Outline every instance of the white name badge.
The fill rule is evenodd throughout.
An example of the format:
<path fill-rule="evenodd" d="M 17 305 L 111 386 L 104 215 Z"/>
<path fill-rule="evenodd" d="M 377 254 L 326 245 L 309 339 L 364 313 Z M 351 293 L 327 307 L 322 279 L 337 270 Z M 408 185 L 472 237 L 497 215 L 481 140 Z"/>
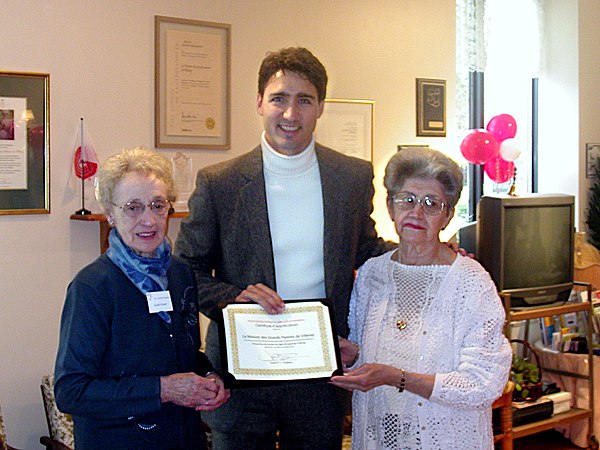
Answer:
<path fill-rule="evenodd" d="M 171 299 L 169 291 L 158 291 L 156 292 L 150 292 L 146 294 L 150 314 L 151 313 L 174 311 L 173 310 Z"/>

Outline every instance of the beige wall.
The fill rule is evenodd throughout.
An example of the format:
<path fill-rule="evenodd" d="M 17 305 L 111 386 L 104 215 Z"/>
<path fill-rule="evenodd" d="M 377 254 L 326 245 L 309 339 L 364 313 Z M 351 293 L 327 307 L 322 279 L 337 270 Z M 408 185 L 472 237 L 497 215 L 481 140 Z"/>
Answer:
<path fill-rule="evenodd" d="M 98 224 L 69 221 L 68 216 L 80 207 L 77 197 L 66 188 L 71 154 L 80 117 L 84 118 L 101 160 L 125 146 L 153 144 L 153 15 L 162 15 L 228 23 L 232 25 L 232 151 L 188 151 L 196 168 L 243 153 L 257 144 L 261 127 L 255 111 L 256 77 L 259 63 L 266 51 L 293 45 L 307 46 L 324 62 L 330 75 L 329 98 L 375 99 L 375 163 L 379 173 L 398 143 L 415 143 L 414 130 L 415 77 L 445 78 L 449 86 L 449 126 L 453 130 L 454 42 L 454 0 L 382 0 L 367 3 L 357 0 L 305 0 L 300 7 L 297 1 L 189 0 L 102 0 L 19 0 L 2 9 L 0 70 L 49 72 L 51 81 L 51 215 L 0 216 L 0 399 L 11 444 L 20 448 L 38 448 L 38 437 L 46 431 L 39 390 L 41 376 L 52 371 L 57 342 L 59 319 L 66 286 L 77 270 L 98 256 Z M 175 151 L 164 151 L 170 157 Z"/>
<path fill-rule="evenodd" d="M 579 72 L 578 76 L 579 102 L 578 116 L 579 120 L 578 146 L 580 154 L 579 175 L 581 182 L 579 186 L 580 226 L 581 231 L 585 229 L 585 210 L 588 204 L 589 189 L 593 180 L 586 178 L 585 149 L 586 143 L 600 143 L 600 59 L 598 51 L 598 44 L 600 40 L 600 29 L 598 25 L 600 18 L 600 3 L 596 0 L 582 0 L 579 6 L 578 23 L 578 38 Z"/>
<path fill-rule="evenodd" d="M 330 77 L 328 98 L 375 99 L 375 164 L 377 186 L 376 217 L 380 218 L 378 226 L 387 237 L 393 235 L 387 223 L 380 184 L 384 165 L 398 143 L 425 143 L 443 150 L 455 150 L 463 132 L 454 129 L 454 0 L 380 0 L 369 2 L 354 0 L 305 0 L 300 7 L 296 1 L 192 0 L 102 0 L 19 0 L 2 9 L 0 70 L 46 72 L 51 75 L 51 215 L 0 216 L 0 399 L 11 444 L 23 449 L 38 448 L 38 437 L 47 431 L 38 387 L 42 375 L 52 371 L 57 342 L 59 318 L 66 286 L 77 270 L 98 256 L 98 224 L 69 221 L 68 216 L 80 207 L 78 197 L 66 188 L 71 154 L 80 117 L 84 117 L 101 161 L 124 146 L 153 145 L 153 15 L 162 15 L 229 23 L 232 27 L 232 149 L 228 151 L 188 150 L 196 168 L 241 154 L 257 144 L 261 125 L 255 113 L 256 74 L 260 60 L 268 50 L 293 45 L 307 46 L 326 64 Z M 600 12 L 594 0 L 569 0 L 573 6 L 581 3 L 579 20 L 586 28 L 579 33 L 583 58 L 590 59 L 579 78 L 589 92 L 581 102 L 582 140 L 600 141 L 598 101 L 598 59 L 595 52 Z M 448 79 L 448 139 L 428 139 L 415 137 L 415 77 Z M 567 158 L 578 159 L 574 148 Z M 175 151 L 164 151 L 170 157 Z"/>

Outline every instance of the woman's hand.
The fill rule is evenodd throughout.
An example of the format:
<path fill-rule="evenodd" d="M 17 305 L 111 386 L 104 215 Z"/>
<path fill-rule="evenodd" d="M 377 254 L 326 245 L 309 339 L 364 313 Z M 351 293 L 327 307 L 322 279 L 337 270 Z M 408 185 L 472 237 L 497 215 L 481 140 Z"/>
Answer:
<path fill-rule="evenodd" d="M 235 300 L 241 302 L 254 302 L 262 306 L 264 310 L 270 314 L 278 314 L 283 313 L 285 306 L 283 299 L 272 289 L 261 283 L 256 283 L 258 284 L 250 285 L 237 296 Z"/>
<path fill-rule="evenodd" d="M 351 366 L 356 363 L 358 358 L 360 349 L 358 345 L 338 335 L 338 340 L 341 357 L 342 363 L 345 367 Z"/>
<path fill-rule="evenodd" d="M 389 365 L 369 363 L 346 373 L 342 376 L 336 376 L 332 377 L 330 382 L 337 386 L 350 391 L 357 390 L 365 392 L 382 385 L 393 385 L 396 380 L 400 381 L 401 371 L 398 369 Z"/>
<path fill-rule="evenodd" d="M 208 378 L 202 377 L 194 373 L 190 372 L 188 373 L 179 373 L 166 376 L 160 377 L 160 387 L 161 391 L 160 396 L 162 403 L 170 402 L 181 406 L 197 408 L 199 405 L 212 406 L 216 404 L 215 408 L 221 405 L 229 397 L 229 392 L 225 392 L 222 382 L 219 377 L 219 383 L 216 382 L 214 378 Z"/>
<path fill-rule="evenodd" d="M 207 374 L 206 379 L 212 380 L 218 387 L 217 395 L 213 399 L 206 402 L 205 404 L 196 406 L 196 411 L 212 411 L 218 408 L 222 405 L 229 399 L 230 395 L 229 389 L 225 389 L 223 381 L 216 373 L 212 373 L 208 375 Z"/>
<path fill-rule="evenodd" d="M 435 382 L 435 375 L 431 374 L 421 374 L 412 372 L 403 372 L 402 370 L 392 366 L 381 364 L 369 363 L 346 373 L 342 376 L 335 376 L 330 379 L 331 383 L 337 386 L 351 391 L 358 390 L 365 392 L 379 386 L 386 385 L 395 387 L 404 386 L 404 389 L 420 396 L 426 399 L 430 398 Z M 404 383 L 402 383 L 402 376 L 404 374 Z"/>

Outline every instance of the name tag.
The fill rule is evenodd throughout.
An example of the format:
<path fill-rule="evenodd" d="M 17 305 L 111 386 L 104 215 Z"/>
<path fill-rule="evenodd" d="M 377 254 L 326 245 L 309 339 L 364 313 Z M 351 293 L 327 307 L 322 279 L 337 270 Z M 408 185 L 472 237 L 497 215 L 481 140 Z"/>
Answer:
<path fill-rule="evenodd" d="M 155 292 L 150 292 L 146 294 L 149 310 L 150 313 L 165 312 L 172 311 L 173 309 L 170 295 L 170 291 L 159 291 Z"/>

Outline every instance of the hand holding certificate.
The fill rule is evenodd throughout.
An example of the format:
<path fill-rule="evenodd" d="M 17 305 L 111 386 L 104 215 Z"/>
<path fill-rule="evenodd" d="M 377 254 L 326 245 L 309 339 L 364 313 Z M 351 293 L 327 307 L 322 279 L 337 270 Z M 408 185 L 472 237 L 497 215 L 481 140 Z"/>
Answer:
<path fill-rule="evenodd" d="M 274 381 L 328 378 L 335 373 L 341 373 L 339 353 L 336 336 L 333 329 L 330 307 L 320 300 L 286 302 L 285 312 L 281 314 L 269 314 L 259 305 L 251 303 L 229 303 L 222 309 L 223 321 L 220 327 L 221 337 L 222 361 L 227 372 L 225 380 L 230 382 L 251 381 Z"/>

